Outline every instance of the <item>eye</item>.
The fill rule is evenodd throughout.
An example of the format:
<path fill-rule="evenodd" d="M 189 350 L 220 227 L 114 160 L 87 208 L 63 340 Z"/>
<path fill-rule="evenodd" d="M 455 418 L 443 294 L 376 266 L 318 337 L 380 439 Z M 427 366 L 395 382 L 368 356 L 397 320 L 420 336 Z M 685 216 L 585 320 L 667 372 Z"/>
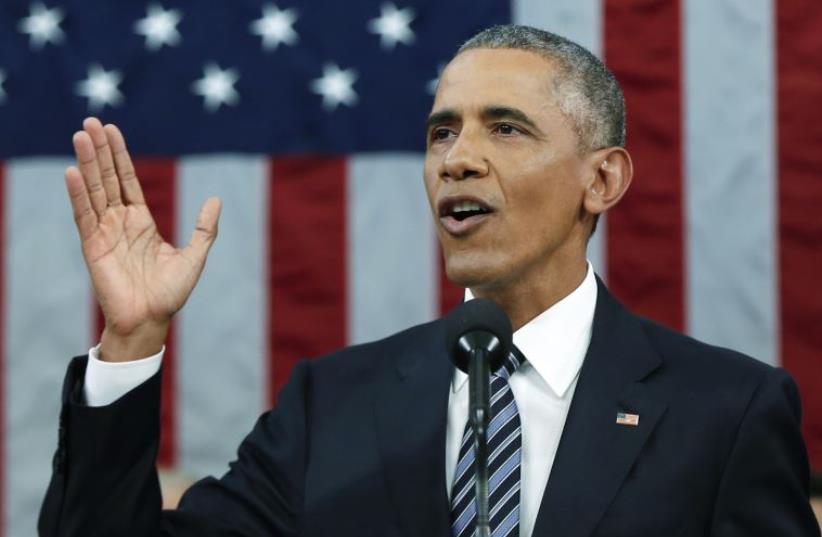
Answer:
<path fill-rule="evenodd" d="M 430 137 L 432 141 L 439 141 L 447 139 L 452 136 L 453 132 L 450 129 L 442 127 L 437 128 L 433 128 L 431 132 Z"/>
<path fill-rule="evenodd" d="M 509 135 L 520 134 L 524 132 L 515 126 L 511 124 L 507 123 L 501 123 L 496 125 L 494 130 L 498 133 L 505 136 L 511 136 Z"/>

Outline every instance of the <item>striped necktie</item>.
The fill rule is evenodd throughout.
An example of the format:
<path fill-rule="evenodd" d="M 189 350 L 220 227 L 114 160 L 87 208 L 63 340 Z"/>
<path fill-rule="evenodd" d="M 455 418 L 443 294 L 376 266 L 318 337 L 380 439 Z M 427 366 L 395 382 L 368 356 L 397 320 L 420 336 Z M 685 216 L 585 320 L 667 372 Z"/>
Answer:
<path fill-rule="evenodd" d="M 491 537 L 517 536 L 519 531 L 521 428 L 519 413 L 508 379 L 526 359 L 515 347 L 500 368 L 491 377 L 490 401 L 491 411 L 488 430 L 489 476 L 489 503 Z M 476 523 L 476 507 L 474 457 L 474 435 L 469 421 L 466 426 L 462 441 L 452 489 L 451 502 L 452 536 L 457 537 L 469 537 L 474 534 Z"/>

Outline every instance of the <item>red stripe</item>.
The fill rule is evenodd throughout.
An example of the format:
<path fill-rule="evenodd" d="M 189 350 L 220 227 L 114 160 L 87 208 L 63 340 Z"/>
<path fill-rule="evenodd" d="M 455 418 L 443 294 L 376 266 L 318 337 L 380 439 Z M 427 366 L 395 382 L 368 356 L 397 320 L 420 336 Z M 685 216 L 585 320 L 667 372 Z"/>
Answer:
<path fill-rule="evenodd" d="M 271 387 L 270 399 L 272 404 L 297 360 L 322 354 L 343 346 L 346 341 L 346 281 L 346 160 L 334 157 L 288 157 L 274 159 L 271 164 L 268 234 L 269 240 L 269 326 Z"/>
<path fill-rule="evenodd" d="M 174 245 L 176 237 L 175 229 L 176 197 L 176 166 L 174 160 L 160 159 L 137 159 L 134 164 L 141 183 L 146 201 L 150 208 L 156 224 L 163 238 Z M 176 434 L 176 405 L 175 322 L 172 323 L 166 343 L 166 348 L 163 359 L 163 373 L 161 399 L 161 434 L 157 465 L 169 467 L 176 464 L 177 457 Z M 102 313 L 97 306 L 97 330 L 94 338 L 98 339 L 104 325 Z"/>
<path fill-rule="evenodd" d="M 169 159 L 140 159 L 135 162 L 135 167 L 140 178 L 146 200 L 150 207 L 157 227 L 165 240 L 174 244 L 176 240 L 176 162 Z M 176 366 L 175 323 L 172 324 L 166 343 L 166 349 L 163 360 L 163 377 L 161 403 L 161 438 L 157 463 L 162 466 L 174 466 L 177 458 L 176 439 L 177 432 L 176 421 Z"/>
<path fill-rule="evenodd" d="M 447 278 L 444 265 L 444 260 L 440 249 L 438 255 L 439 262 L 440 284 L 440 313 L 444 315 L 462 301 L 464 296 L 464 288 L 454 284 Z"/>
<path fill-rule="evenodd" d="M 822 272 L 822 210 L 822 181 L 819 176 L 822 165 L 822 58 L 822 4 L 817 0 L 780 0 L 776 4 L 779 192 L 779 219 L 781 319 L 781 348 L 782 364 L 792 373 L 798 384 L 803 400 L 803 426 L 812 466 L 817 471 L 822 472 L 822 360 L 818 357 L 822 344 L 822 330 L 818 327 L 822 314 L 822 292 L 815 284 Z"/>
<path fill-rule="evenodd" d="M 635 167 L 634 181 L 626 196 L 608 216 L 607 241 L 609 286 L 631 309 L 680 330 L 684 324 L 684 310 L 682 174 L 680 1 L 676 0 L 605 0 L 604 48 L 607 63 L 621 83 L 626 99 L 628 115 L 628 145 Z"/>

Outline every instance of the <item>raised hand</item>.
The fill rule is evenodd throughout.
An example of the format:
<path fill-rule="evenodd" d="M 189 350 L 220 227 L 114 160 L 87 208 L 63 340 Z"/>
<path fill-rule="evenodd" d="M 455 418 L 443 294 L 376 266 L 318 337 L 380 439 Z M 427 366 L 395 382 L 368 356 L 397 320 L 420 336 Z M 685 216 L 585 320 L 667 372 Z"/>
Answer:
<path fill-rule="evenodd" d="M 184 304 L 199 279 L 209 250 L 216 237 L 221 203 L 219 198 L 209 198 L 202 207 L 190 242 L 183 249 L 176 248 L 161 238 L 145 200 L 122 134 L 113 124 L 104 126 L 95 118 L 87 118 L 83 124 L 84 129 L 74 134 L 73 143 L 78 165 L 66 168 L 65 179 L 82 245 L 82 249 L 96 295 L 102 309 L 106 324 L 102 337 L 101 358 L 110 361 L 124 361 L 138 359 L 158 352 L 163 344 L 171 318 Z"/>

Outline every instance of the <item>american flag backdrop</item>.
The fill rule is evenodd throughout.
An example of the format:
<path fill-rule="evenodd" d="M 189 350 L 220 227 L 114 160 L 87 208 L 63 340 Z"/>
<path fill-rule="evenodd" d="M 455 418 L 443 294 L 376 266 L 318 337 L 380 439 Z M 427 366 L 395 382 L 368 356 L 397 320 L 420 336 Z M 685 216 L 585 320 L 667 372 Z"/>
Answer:
<path fill-rule="evenodd" d="M 804 430 L 814 468 L 822 472 L 822 290 L 816 280 L 822 273 L 822 8 L 820 0 L 394 0 L 275 0 L 157 0 L 4 0 L 0 8 L 0 416 L 0 537 L 32 536 L 56 446 L 60 385 L 69 358 L 95 343 L 102 327 L 84 267 L 61 175 L 71 160 L 71 133 L 92 113 L 121 126 L 161 231 L 172 241 L 187 242 L 200 204 L 213 194 L 225 201 L 219 236 L 200 283 L 173 326 L 165 362 L 161 464 L 195 476 L 221 473 L 258 414 L 272 404 L 296 359 L 378 337 L 437 316 L 462 294 L 445 282 L 421 178 L 424 123 L 438 72 L 459 44 L 482 27 L 511 21 L 545 28 L 574 39 L 605 59 L 623 85 L 628 105 L 628 143 L 637 171 L 629 195 L 601 224 L 590 245 L 590 260 L 615 294 L 634 310 L 712 343 L 732 347 L 789 370 L 799 382 L 804 408 Z"/>

